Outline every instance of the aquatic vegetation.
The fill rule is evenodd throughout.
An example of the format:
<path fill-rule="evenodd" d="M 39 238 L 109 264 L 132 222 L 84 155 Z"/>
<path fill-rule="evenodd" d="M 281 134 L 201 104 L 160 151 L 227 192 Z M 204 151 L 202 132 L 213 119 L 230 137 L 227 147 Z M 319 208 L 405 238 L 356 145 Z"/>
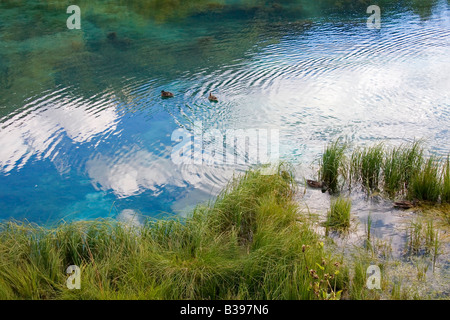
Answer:
<path fill-rule="evenodd" d="M 408 232 L 409 232 L 408 237 L 408 246 L 409 252 L 414 253 L 412 254 L 417 254 L 421 248 L 422 240 L 422 230 L 423 226 L 421 220 L 416 220 L 418 221 L 411 221 Z"/>
<path fill-rule="evenodd" d="M 367 147 L 353 151 L 351 158 L 352 171 L 352 180 L 356 181 L 360 181 L 368 190 L 373 190 L 378 189 L 381 172 L 383 166 L 384 154 L 384 147 L 382 143 L 380 143 L 373 146 Z"/>
<path fill-rule="evenodd" d="M 186 219 L 149 220 L 141 227 L 131 226 L 112 220 L 81 221 L 61 224 L 53 228 L 46 228 L 24 222 L 7 222 L 0 225 L 0 298 L 5 299 L 280 299 L 338 299 L 347 282 L 347 271 L 341 260 L 323 243 L 307 221 L 298 222 L 299 209 L 294 197 L 295 188 L 288 166 L 281 166 L 275 175 L 263 175 L 257 170 L 251 171 L 231 181 L 214 203 L 198 207 Z M 76 264 L 81 270 L 81 290 L 70 290 L 66 288 L 66 267 Z"/>
<path fill-rule="evenodd" d="M 339 196 L 331 201 L 330 210 L 328 211 L 327 220 L 325 223 L 325 226 L 333 230 L 342 231 L 346 231 L 350 226 L 351 201 L 352 199 Z"/>
<path fill-rule="evenodd" d="M 420 281 L 424 281 L 426 280 L 426 276 L 429 266 L 427 262 L 422 259 L 416 259 L 414 262 L 414 264 L 417 270 L 417 280 Z"/>
<path fill-rule="evenodd" d="M 372 247 L 371 232 L 373 220 L 371 215 L 370 212 L 367 219 L 366 228 L 366 233 L 367 237 L 365 241 L 365 246 L 367 250 L 372 250 Z"/>
<path fill-rule="evenodd" d="M 404 208 L 417 206 L 417 201 L 427 201 L 431 203 L 448 202 L 450 191 L 450 169 L 449 158 L 445 162 L 433 155 L 425 159 L 421 140 L 389 149 L 382 143 L 355 149 L 350 156 L 346 157 L 345 152 L 348 146 L 339 139 L 327 145 L 320 161 L 319 177 L 331 191 L 336 192 L 343 188 L 345 181 L 350 190 L 353 183 L 360 183 L 368 192 L 380 190 L 392 199 L 401 192 L 414 202 L 408 202 L 406 200 L 396 201 L 395 206 Z"/>
<path fill-rule="evenodd" d="M 388 195 L 392 197 L 398 192 L 402 190 L 404 186 L 404 176 L 402 170 L 402 156 L 401 149 L 399 146 L 398 148 L 394 148 L 387 153 L 383 166 L 383 170 L 384 190 Z"/>
<path fill-rule="evenodd" d="M 417 174 L 420 170 L 423 164 L 424 160 L 423 140 L 418 140 L 411 143 L 410 145 L 402 146 L 402 171 L 404 183 L 406 188 L 408 188 L 410 182 Z"/>
<path fill-rule="evenodd" d="M 390 299 L 395 300 L 404 300 L 411 299 L 412 293 L 410 288 L 406 286 L 404 282 L 399 280 L 398 280 L 393 283 L 391 292 Z"/>
<path fill-rule="evenodd" d="M 422 167 L 420 171 L 418 172 L 411 178 L 411 182 L 408 186 L 408 197 L 411 199 L 416 199 L 420 200 L 433 202 L 437 202 L 439 198 L 441 190 L 440 172 L 439 161 L 435 157 L 431 156 L 425 163 Z"/>
<path fill-rule="evenodd" d="M 433 266 L 435 263 L 437 258 L 440 253 L 441 241 L 440 242 L 439 232 L 436 228 L 433 220 L 425 220 L 421 218 L 418 218 L 411 221 L 408 227 L 407 232 L 408 241 L 407 245 L 408 253 L 414 255 L 427 255 L 433 257 Z"/>
<path fill-rule="evenodd" d="M 389 196 L 393 197 L 398 192 L 404 190 L 406 185 L 410 179 L 410 170 L 416 171 L 417 166 L 420 166 L 420 161 L 418 161 L 418 143 L 415 142 L 409 146 L 410 145 L 400 145 L 399 147 L 395 147 L 385 152 L 385 159 L 383 165 L 383 178 L 384 190 Z"/>
<path fill-rule="evenodd" d="M 438 257 L 441 253 L 441 245 L 442 245 L 439 234 L 439 230 L 436 229 L 434 225 L 434 221 L 433 220 L 429 220 L 426 224 L 424 231 L 424 245 L 426 254 L 432 256 L 433 266 L 433 271 L 435 268 L 436 262 Z"/>
<path fill-rule="evenodd" d="M 408 144 L 403 144 L 386 151 L 385 152 L 385 158 L 383 164 L 383 187 L 384 191 L 388 196 L 393 197 L 400 191 L 405 191 L 413 176 L 415 176 L 420 169 L 423 161 L 423 154 L 422 141 L 418 140 Z"/>
<path fill-rule="evenodd" d="M 327 145 L 321 159 L 320 163 L 319 176 L 322 182 L 326 184 L 332 192 L 337 192 L 340 186 L 339 183 L 339 176 L 343 173 L 345 155 L 345 151 L 347 147 L 346 143 L 342 142 L 341 139 L 337 139 L 334 141 Z"/>
<path fill-rule="evenodd" d="M 450 155 L 449 155 L 444 163 L 444 166 L 442 174 L 443 175 L 442 180 L 442 189 L 441 198 L 442 202 L 449 203 L 450 203 Z"/>

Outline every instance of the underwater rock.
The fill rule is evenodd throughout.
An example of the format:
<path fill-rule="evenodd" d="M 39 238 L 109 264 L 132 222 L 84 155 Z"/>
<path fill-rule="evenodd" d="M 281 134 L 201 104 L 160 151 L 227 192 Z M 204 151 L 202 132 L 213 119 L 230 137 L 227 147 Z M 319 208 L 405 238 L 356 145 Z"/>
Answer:
<path fill-rule="evenodd" d="M 111 32 L 107 34 L 107 40 L 111 43 L 116 47 L 121 48 L 126 48 L 130 45 L 132 44 L 132 40 L 128 38 L 118 38 L 117 33 L 115 32 Z"/>
<path fill-rule="evenodd" d="M 214 37 L 212 36 L 206 36 L 198 38 L 197 43 L 198 46 L 206 46 L 212 43 L 214 39 Z"/>
<path fill-rule="evenodd" d="M 117 39 L 117 35 L 116 32 L 110 32 L 109 34 L 108 32 L 107 38 L 108 40 L 113 41 Z"/>
<path fill-rule="evenodd" d="M 284 7 L 280 4 L 275 2 L 276 3 L 273 3 L 271 7 L 273 8 L 271 9 L 278 10 L 282 10 L 283 8 Z"/>

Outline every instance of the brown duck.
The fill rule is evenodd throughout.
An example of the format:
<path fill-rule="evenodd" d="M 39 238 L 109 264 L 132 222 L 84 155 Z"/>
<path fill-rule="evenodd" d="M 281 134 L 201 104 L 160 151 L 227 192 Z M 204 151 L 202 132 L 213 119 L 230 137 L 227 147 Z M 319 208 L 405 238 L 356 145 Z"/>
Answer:
<path fill-rule="evenodd" d="M 163 98 L 167 98 L 174 97 L 174 94 L 170 92 L 162 90 L 161 93 L 161 97 Z"/>
<path fill-rule="evenodd" d="M 321 189 L 323 193 L 327 191 L 329 189 L 327 185 L 323 182 L 320 182 L 312 180 L 307 179 L 306 181 L 308 186 L 312 188 Z"/>
<path fill-rule="evenodd" d="M 404 209 L 409 209 L 417 206 L 418 203 L 416 199 L 415 199 L 411 202 L 412 201 L 403 200 L 394 202 L 394 207 Z"/>
<path fill-rule="evenodd" d="M 312 180 L 306 180 L 309 187 L 310 186 L 312 188 L 322 188 L 323 184 L 324 183 Z"/>
<path fill-rule="evenodd" d="M 212 95 L 212 92 L 210 92 L 208 99 L 213 102 L 218 102 L 218 98 L 216 96 Z"/>

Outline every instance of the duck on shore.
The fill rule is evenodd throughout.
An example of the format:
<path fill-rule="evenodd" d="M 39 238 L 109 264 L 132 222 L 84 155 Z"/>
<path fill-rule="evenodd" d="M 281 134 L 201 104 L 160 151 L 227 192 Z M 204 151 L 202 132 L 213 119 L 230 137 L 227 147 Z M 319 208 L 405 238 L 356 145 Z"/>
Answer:
<path fill-rule="evenodd" d="M 402 200 L 394 202 L 394 206 L 395 208 L 408 209 L 415 207 L 418 205 L 418 202 L 415 198 L 412 202 L 407 200 Z"/>
<path fill-rule="evenodd" d="M 323 182 L 320 182 L 312 180 L 307 179 L 306 181 L 308 186 L 312 188 L 321 189 L 322 191 L 322 193 L 324 193 L 329 189 L 327 185 Z"/>
<path fill-rule="evenodd" d="M 170 92 L 162 90 L 161 93 L 161 97 L 163 98 L 167 98 L 174 97 L 174 94 Z"/>
<path fill-rule="evenodd" d="M 213 102 L 218 102 L 218 98 L 216 96 L 212 95 L 212 92 L 210 92 L 208 99 Z"/>

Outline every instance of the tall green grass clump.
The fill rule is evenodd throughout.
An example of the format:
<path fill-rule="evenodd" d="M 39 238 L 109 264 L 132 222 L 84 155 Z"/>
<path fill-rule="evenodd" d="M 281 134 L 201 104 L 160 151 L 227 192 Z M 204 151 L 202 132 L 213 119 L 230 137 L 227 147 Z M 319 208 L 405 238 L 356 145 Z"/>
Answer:
<path fill-rule="evenodd" d="M 386 155 L 383 168 L 383 172 L 384 190 L 390 197 L 394 197 L 396 193 L 404 189 L 405 177 L 403 167 L 404 162 L 403 155 L 403 150 L 401 146 L 386 152 Z"/>
<path fill-rule="evenodd" d="M 424 162 L 424 157 L 423 140 L 418 140 L 413 142 L 409 145 L 403 146 L 402 157 L 402 172 L 404 182 L 407 189 L 412 180 L 419 172 Z"/>
<path fill-rule="evenodd" d="M 338 139 L 333 142 L 327 145 L 322 156 L 320 164 L 319 175 L 320 179 L 327 185 L 332 192 L 337 192 L 339 189 L 339 177 L 342 172 L 345 165 L 345 151 L 347 147 L 346 143 L 341 142 L 341 139 Z"/>
<path fill-rule="evenodd" d="M 416 199 L 424 201 L 437 202 L 439 198 L 441 190 L 441 175 L 439 165 L 439 160 L 432 156 L 427 159 L 421 169 L 412 179 L 411 183 L 408 188 L 408 196 L 412 199 Z"/>
<path fill-rule="evenodd" d="M 396 147 L 386 152 L 383 168 L 383 182 L 384 190 L 390 197 L 394 197 L 399 191 L 406 191 L 412 180 L 420 170 L 424 160 L 423 153 L 422 141 L 414 141 L 413 143 Z"/>
<path fill-rule="evenodd" d="M 384 155 L 384 147 L 382 143 L 380 143 L 373 146 L 355 150 L 352 155 L 351 160 L 352 169 L 351 171 L 353 174 L 352 180 L 356 181 L 360 181 L 368 190 L 373 190 L 378 189 L 382 169 L 383 165 Z"/>
<path fill-rule="evenodd" d="M 109 219 L 104 220 L 64 223 L 52 228 L 45 228 L 25 222 L 8 222 L 0 224 L 0 299 L 254 299 L 338 299 L 348 283 L 348 272 L 339 257 L 323 244 L 308 222 L 299 221 L 299 208 L 294 196 L 295 192 L 291 171 L 287 166 L 281 165 L 275 175 L 264 175 L 258 170 L 250 171 L 231 181 L 213 203 L 197 207 L 187 218 L 177 218 L 162 220 L 149 220 L 142 226 L 133 226 Z M 81 290 L 69 290 L 66 286 L 67 277 L 66 270 L 69 265 L 78 265 L 81 270 Z"/>
<path fill-rule="evenodd" d="M 444 162 L 444 164 L 442 176 L 442 189 L 441 198 L 442 202 L 450 203 L 450 154 Z"/>
<path fill-rule="evenodd" d="M 325 223 L 326 227 L 333 230 L 341 231 L 346 231 L 350 226 L 351 201 L 352 199 L 339 196 L 331 201 L 330 209 L 328 212 L 327 220 Z"/>

